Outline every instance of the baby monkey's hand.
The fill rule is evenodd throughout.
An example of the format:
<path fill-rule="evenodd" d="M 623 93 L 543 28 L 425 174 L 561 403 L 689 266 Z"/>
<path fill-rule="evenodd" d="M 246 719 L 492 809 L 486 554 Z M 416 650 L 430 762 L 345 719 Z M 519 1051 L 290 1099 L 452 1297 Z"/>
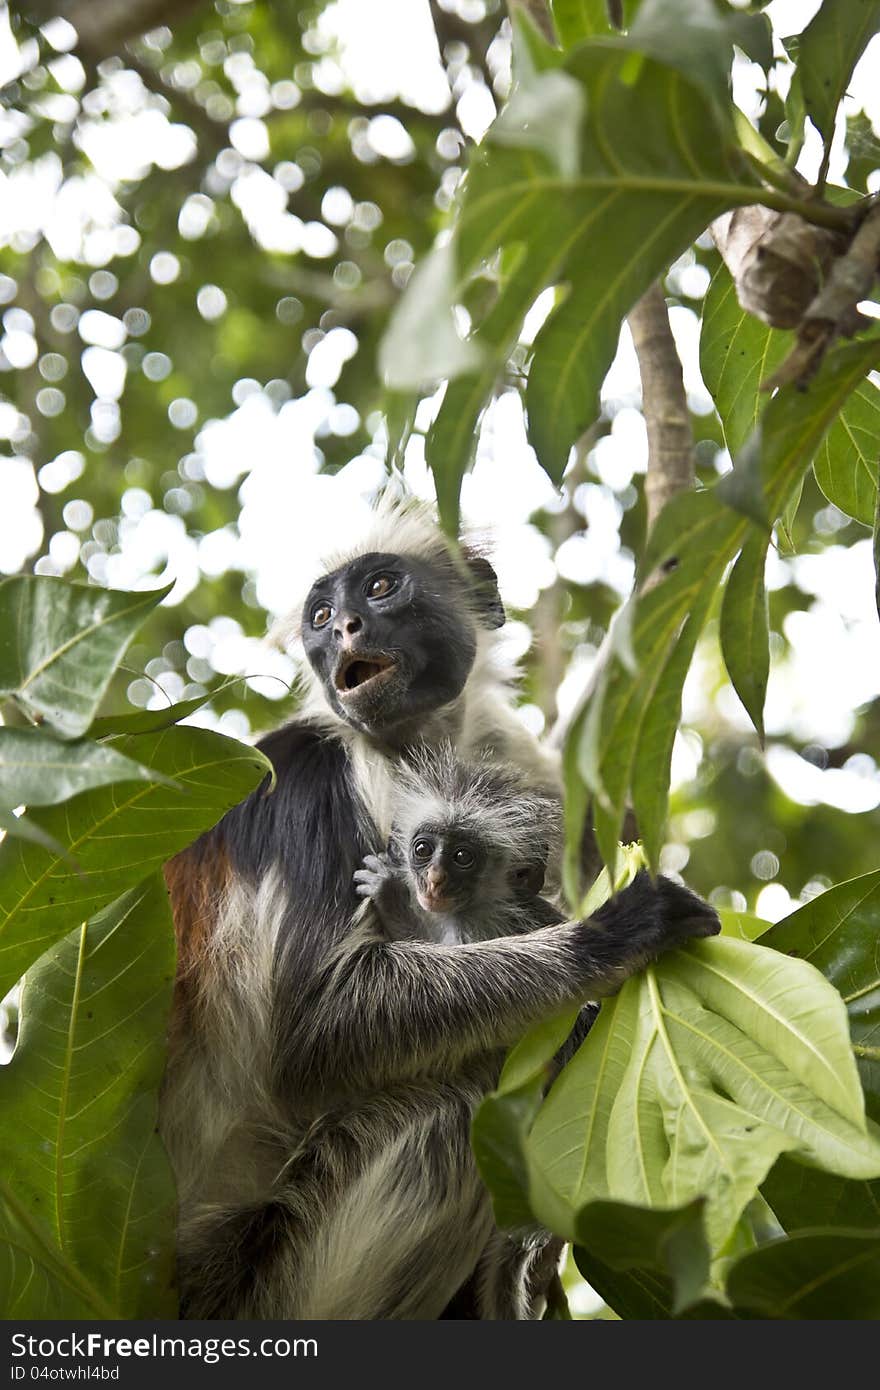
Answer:
<path fill-rule="evenodd" d="M 363 864 L 354 874 L 355 891 L 361 898 L 373 898 L 377 896 L 383 887 L 393 876 L 391 865 L 387 855 L 384 852 L 378 855 L 369 854 L 364 857 Z"/>

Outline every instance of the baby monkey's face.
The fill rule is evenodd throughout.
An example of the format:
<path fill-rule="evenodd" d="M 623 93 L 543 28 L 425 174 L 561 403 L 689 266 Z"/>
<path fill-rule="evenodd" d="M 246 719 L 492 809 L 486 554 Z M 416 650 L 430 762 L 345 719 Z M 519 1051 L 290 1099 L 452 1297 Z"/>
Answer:
<path fill-rule="evenodd" d="M 482 885 L 491 871 L 493 856 L 461 827 L 437 827 L 425 826 L 416 831 L 411 840 L 409 850 L 409 865 L 417 900 L 425 911 L 440 913 L 457 913 L 473 904 Z"/>

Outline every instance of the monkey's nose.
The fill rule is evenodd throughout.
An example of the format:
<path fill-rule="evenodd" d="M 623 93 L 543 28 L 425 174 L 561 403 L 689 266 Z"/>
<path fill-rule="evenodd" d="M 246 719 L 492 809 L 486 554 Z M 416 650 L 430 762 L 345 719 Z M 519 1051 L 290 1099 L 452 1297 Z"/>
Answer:
<path fill-rule="evenodd" d="M 341 614 L 335 628 L 335 632 L 338 637 L 346 638 L 354 636 L 362 630 L 363 626 L 363 620 L 358 614 Z"/>
<path fill-rule="evenodd" d="M 427 871 L 426 878 L 429 885 L 433 888 L 439 888 L 447 881 L 447 874 L 446 870 L 439 866 L 431 865 Z"/>

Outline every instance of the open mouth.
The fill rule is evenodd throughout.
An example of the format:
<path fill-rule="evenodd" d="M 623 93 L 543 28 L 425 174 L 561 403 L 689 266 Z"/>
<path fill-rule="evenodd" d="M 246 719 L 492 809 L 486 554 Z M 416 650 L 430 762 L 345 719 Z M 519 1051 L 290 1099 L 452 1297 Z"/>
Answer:
<path fill-rule="evenodd" d="M 396 663 L 391 657 L 380 654 L 365 655 L 358 653 L 351 653 L 342 658 L 335 671 L 335 687 L 342 698 L 360 689 L 369 684 L 388 677 L 395 669 Z"/>

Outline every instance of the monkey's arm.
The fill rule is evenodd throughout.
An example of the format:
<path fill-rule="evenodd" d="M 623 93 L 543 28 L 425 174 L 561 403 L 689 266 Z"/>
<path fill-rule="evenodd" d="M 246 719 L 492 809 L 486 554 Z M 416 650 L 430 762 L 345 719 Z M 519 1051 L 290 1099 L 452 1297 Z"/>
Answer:
<path fill-rule="evenodd" d="M 662 877 L 654 884 L 645 872 L 589 919 L 543 927 L 526 936 L 506 937 L 448 947 L 417 941 L 378 942 L 367 926 L 354 931 L 299 991 L 295 1008 L 285 1012 L 276 1037 L 277 1078 L 282 1088 L 330 1093 L 385 1087 L 439 1066 L 446 1070 L 473 1055 L 509 1045 L 534 1021 L 567 1004 L 613 991 L 630 975 L 659 954 L 692 938 L 715 935 L 720 927 L 714 910 L 684 887 Z"/>

